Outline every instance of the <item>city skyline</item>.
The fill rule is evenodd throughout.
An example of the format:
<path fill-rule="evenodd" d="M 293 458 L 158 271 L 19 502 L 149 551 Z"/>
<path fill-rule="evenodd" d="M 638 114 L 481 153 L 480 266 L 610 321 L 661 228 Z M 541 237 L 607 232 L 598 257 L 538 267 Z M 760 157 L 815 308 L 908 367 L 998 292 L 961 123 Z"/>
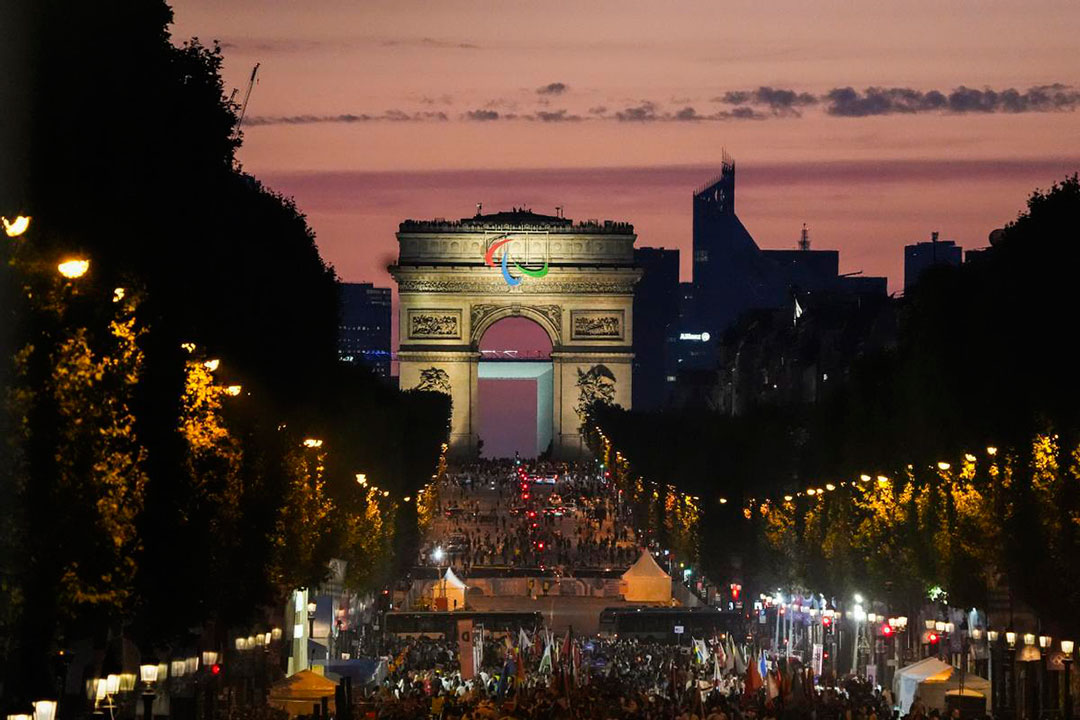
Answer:
<path fill-rule="evenodd" d="M 687 13 L 671 13 L 653 5 L 511 6 L 322 3 L 318 14 L 276 3 L 272 14 L 249 2 L 230 3 L 226 11 L 200 0 L 175 3 L 174 43 L 193 36 L 222 42 L 226 88 L 244 88 L 254 62 L 261 62 L 259 83 L 252 94 L 240 157 L 246 169 L 296 200 L 316 231 L 322 251 L 343 280 L 388 284 L 385 267 L 393 257 L 396 224 L 405 218 L 469 216 L 480 201 L 488 211 L 523 205 L 544 213 L 561 204 L 574 219 L 606 217 L 635 223 L 640 245 L 681 249 L 683 279 L 689 279 L 690 194 L 718 169 L 722 147 L 740 163 L 739 213 L 763 248 L 794 248 L 803 221 L 809 224 L 814 247 L 841 250 L 841 271 L 888 275 L 892 292 L 901 289 L 903 245 L 927 239 L 933 230 L 967 248 L 985 246 L 987 233 L 1016 217 L 1032 187 L 1047 187 L 1077 166 L 1074 71 L 1069 65 L 1070 30 L 1080 19 L 1080 10 L 1065 3 L 1015 3 L 891 6 L 876 3 L 856 8 L 837 3 L 758 8 L 750 4 L 688 4 Z"/>

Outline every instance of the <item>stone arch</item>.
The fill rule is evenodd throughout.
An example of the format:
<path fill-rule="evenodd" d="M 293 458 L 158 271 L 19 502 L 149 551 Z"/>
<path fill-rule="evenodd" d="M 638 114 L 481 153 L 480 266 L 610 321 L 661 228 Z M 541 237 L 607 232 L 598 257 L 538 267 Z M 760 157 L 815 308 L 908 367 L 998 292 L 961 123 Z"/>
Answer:
<path fill-rule="evenodd" d="M 449 222 L 443 219 L 405 221 L 398 227 L 399 258 L 389 269 L 398 285 L 400 340 L 398 349 L 399 385 L 406 388 L 448 385 L 452 401 L 449 440 L 451 453 L 467 455 L 477 452 L 482 337 L 496 323 L 508 317 L 523 317 L 540 326 L 551 342 L 551 386 L 552 448 L 555 457 L 575 458 L 585 451 L 578 410 L 584 388 L 589 402 L 596 394 L 630 408 L 632 368 L 633 290 L 641 271 L 634 263 L 634 233 L 629 223 L 591 220 L 576 223 L 560 215 L 546 216 L 517 209 Z M 510 257 L 518 267 L 504 273 L 499 265 Z M 606 368 L 609 374 L 593 379 L 598 365 Z"/>
<path fill-rule="evenodd" d="M 561 346 L 561 306 L 551 306 L 535 307 L 528 305 L 508 304 L 504 305 L 488 304 L 472 305 L 472 317 L 470 343 L 473 349 L 478 349 L 484 333 L 497 322 L 508 317 L 523 317 L 533 321 L 545 331 L 551 343 L 553 351 Z"/>

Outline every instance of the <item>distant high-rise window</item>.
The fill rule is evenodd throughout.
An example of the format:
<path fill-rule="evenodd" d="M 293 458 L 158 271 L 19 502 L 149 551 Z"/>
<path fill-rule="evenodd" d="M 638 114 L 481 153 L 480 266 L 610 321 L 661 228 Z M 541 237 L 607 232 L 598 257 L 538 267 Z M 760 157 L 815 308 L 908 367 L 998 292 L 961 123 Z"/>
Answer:
<path fill-rule="evenodd" d="M 391 296 L 389 288 L 378 288 L 369 283 L 342 283 L 341 287 L 341 312 L 339 326 L 339 359 L 343 362 L 364 364 L 382 377 L 390 377 Z"/>

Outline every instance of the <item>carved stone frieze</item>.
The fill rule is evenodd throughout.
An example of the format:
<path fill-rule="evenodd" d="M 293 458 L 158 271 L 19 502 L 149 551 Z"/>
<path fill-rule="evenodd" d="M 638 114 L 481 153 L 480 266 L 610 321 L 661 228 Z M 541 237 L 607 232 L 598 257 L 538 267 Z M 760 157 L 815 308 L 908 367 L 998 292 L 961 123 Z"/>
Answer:
<path fill-rule="evenodd" d="M 573 339 L 590 340 L 605 340 L 620 339 L 624 338 L 623 315 L 622 310 L 576 310 L 571 312 L 571 334 Z"/>
<path fill-rule="evenodd" d="M 417 338 L 459 339 L 461 335 L 461 311 L 456 309 L 444 310 L 434 310 L 410 308 L 408 312 L 408 338 Z"/>

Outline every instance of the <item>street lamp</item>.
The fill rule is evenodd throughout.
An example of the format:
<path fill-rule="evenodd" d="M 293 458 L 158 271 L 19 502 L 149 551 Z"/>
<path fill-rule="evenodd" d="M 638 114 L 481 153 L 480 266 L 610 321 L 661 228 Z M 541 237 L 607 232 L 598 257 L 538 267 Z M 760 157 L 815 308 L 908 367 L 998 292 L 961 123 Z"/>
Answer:
<path fill-rule="evenodd" d="M 74 258 L 60 262 L 57 266 L 57 270 L 61 276 L 67 279 L 77 279 L 85 275 L 89 268 L 89 260 L 78 258 Z"/>
<path fill-rule="evenodd" d="M 153 716 L 153 705 L 155 696 L 154 685 L 158 678 L 158 664 L 157 659 L 144 659 L 144 663 L 140 665 L 140 679 L 144 684 L 144 688 L 142 696 L 145 720 L 151 720 Z"/>
<path fill-rule="evenodd" d="M 34 711 L 33 716 L 34 720 L 55 720 L 57 708 L 57 701 L 53 700 L 43 699 L 32 703 Z"/>
<path fill-rule="evenodd" d="M 1064 714 L 1065 720 L 1071 720 L 1072 716 L 1072 698 L 1070 680 L 1070 667 L 1073 661 L 1074 641 L 1070 640 L 1061 640 L 1061 650 L 1063 654 L 1065 695 L 1065 701 Z"/>
<path fill-rule="evenodd" d="M 7 237 L 17 237 L 23 234 L 29 227 L 31 218 L 28 216 L 19 215 L 10 221 L 5 217 L 0 217 Z"/>

